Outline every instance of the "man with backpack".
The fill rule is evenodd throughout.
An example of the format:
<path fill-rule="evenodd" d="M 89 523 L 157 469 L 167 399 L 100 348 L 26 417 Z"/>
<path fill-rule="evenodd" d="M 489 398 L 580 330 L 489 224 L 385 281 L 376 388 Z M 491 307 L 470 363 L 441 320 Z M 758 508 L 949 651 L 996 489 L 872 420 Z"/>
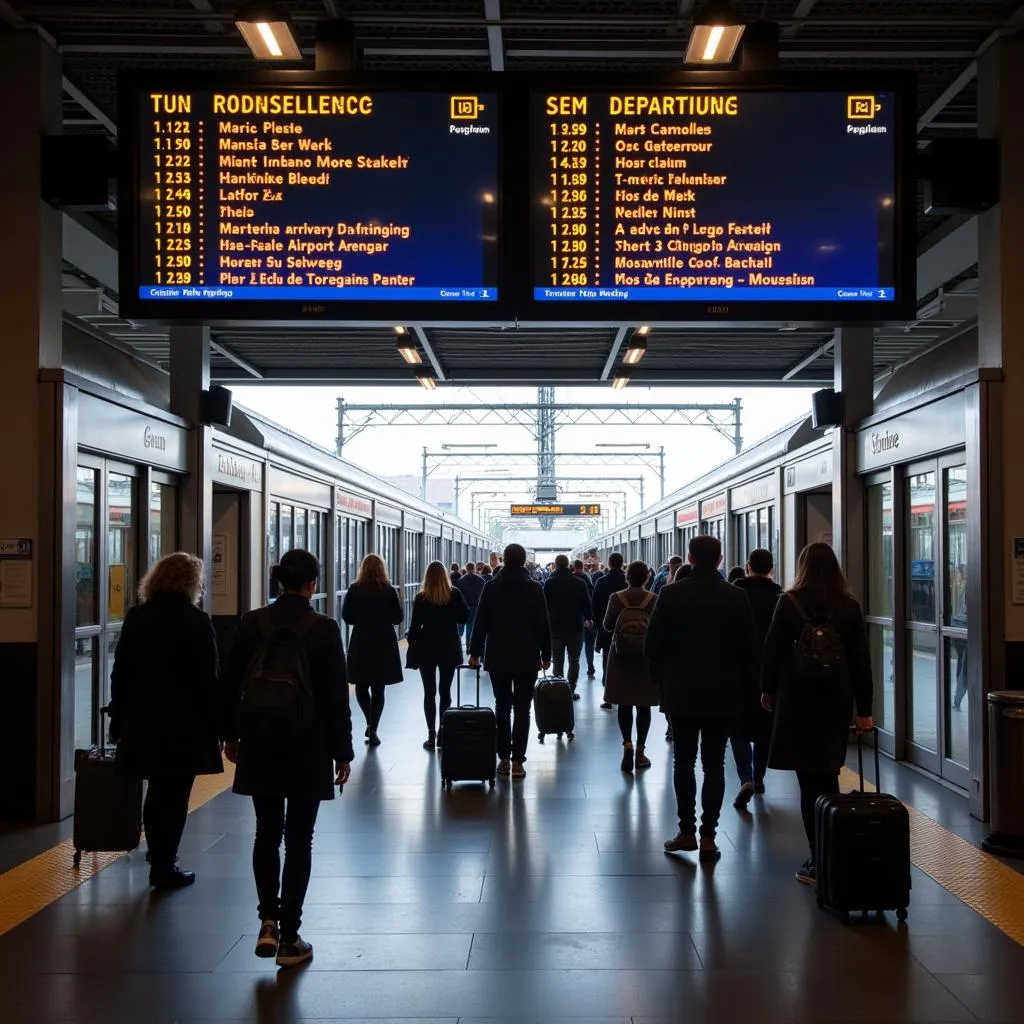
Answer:
<path fill-rule="evenodd" d="M 543 584 L 550 624 L 554 671 L 555 677 L 562 677 L 566 654 L 568 654 L 568 674 L 566 678 L 573 692 L 574 699 L 578 699 L 576 692 L 580 669 L 580 657 L 583 646 L 585 630 L 593 625 L 590 593 L 584 581 L 571 570 L 568 557 L 562 553 L 556 557 L 554 571 Z"/>
<path fill-rule="evenodd" d="M 334 787 L 347 783 L 354 755 L 345 660 L 338 622 L 315 612 L 310 605 L 320 571 L 316 558 L 305 550 L 291 550 L 270 570 L 282 593 L 273 605 L 245 613 L 239 622 L 224 675 L 225 697 L 222 732 L 227 759 L 237 764 L 233 792 L 252 797 L 256 818 L 253 864 L 261 925 L 255 952 L 258 957 L 275 958 L 280 967 L 292 967 L 312 959 L 313 947 L 299 936 L 302 908 L 311 872 L 312 837 L 321 800 L 334 799 Z M 286 843 L 283 876 L 280 861 L 281 839 Z"/>
<path fill-rule="evenodd" d="M 678 835 L 664 844 L 666 852 L 698 851 L 701 861 L 715 861 L 721 855 L 715 840 L 725 789 L 724 757 L 729 735 L 743 708 L 744 697 L 757 683 L 757 636 L 750 602 L 745 594 L 722 579 L 717 570 L 721 559 L 721 542 L 713 536 L 697 536 L 689 544 L 689 561 L 694 570 L 682 582 L 665 585 L 659 595 L 646 633 L 645 652 L 661 690 L 661 707 L 671 718 L 674 737 L 674 781 L 679 823 Z M 699 748 L 703 767 L 702 812 L 698 843 L 695 763 Z"/>

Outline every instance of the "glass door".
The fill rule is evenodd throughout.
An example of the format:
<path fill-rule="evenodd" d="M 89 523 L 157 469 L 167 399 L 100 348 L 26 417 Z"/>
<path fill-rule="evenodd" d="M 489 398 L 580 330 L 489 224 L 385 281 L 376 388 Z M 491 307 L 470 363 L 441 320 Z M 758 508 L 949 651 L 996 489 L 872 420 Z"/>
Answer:
<path fill-rule="evenodd" d="M 867 569 L 868 579 L 866 616 L 874 691 L 873 708 L 875 722 L 880 731 L 880 747 L 891 755 L 895 753 L 896 721 L 896 694 L 894 613 L 894 552 L 893 487 L 891 474 L 868 479 L 866 488 L 867 526 Z"/>
<path fill-rule="evenodd" d="M 972 706 L 968 683 L 967 647 L 968 627 L 967 607 L 968 555 L 966 514 L 968 499 L 966 465 L 945 463 L 939 465 L 943 483 L 942 558 L 943 585 L 942 592 L 940 686 L 940 705 L 943 713 L 942 776 L 965 790 L 969 782 L 969 742 L 971 713 L 979 713 Z"/>

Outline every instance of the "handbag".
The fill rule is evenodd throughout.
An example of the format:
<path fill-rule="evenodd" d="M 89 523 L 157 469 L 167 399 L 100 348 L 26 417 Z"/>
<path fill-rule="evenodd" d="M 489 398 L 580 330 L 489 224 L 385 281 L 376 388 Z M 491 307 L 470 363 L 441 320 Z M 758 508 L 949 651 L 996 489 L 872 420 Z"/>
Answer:
<path fill-rule="evenodd" d="M 419 669 L 419 644 L 414 641 L 409 641 L 406 653 L 405 665 L 406 669 L 415 670 Z"/>

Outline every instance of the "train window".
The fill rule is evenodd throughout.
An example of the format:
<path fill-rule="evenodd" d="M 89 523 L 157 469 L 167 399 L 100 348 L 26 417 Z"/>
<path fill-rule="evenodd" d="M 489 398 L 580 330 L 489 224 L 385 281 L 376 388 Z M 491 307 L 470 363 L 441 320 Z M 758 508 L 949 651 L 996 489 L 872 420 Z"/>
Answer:
<path fill-rule="evenodd" d="M 294 511 L 293 506 L 282 504 L 280 507 L 280 542 L 282 554 L 294 548 L 293 533 Z"/>
<path fill-rule="evenodd" d="M 946 520 L 945 525 L 946 595 L 945 610 L 946 622 L 950 627 L 967 628 L 967 611 L 966 602 L 968 561 L 966 512 L 967 508 L 967 472 L 965 466 L 946 469 Z"/>
<path fill-rule="evenodd" d="M 934 536 L 936 516 L 936 472 L 912 474 L 906 481 L 908 520 L 907 549 L 908 616 L 911 621 L 929 623 L 935 623 L 935 573 Z"/>
<path fill-rule="evenodd" d="M 109 473 L 107 487 L 108 518 L 107 533 L 108 617 L 108 622 L 122 622 L 128 608 L 133 604 L 136 588 L 136 559 L 135 525 L 138 520 L 135 502 L 135 482 L 132 477 L 115 473 Z"/>
<path fill-rule="evenodd" d="M 294 515 L 294 547 L 298 549 L 305 549 L 309 551 L 307 535 L 307 510 L 300 508 L 295 508 Z"/>
<path fill-rule="evenodd" d="M 893 554 L 893 492 L 891 482 L 887 481 L 871 485 L 867 489 L 868 586 L 868 613 L 873 616 L 891 618 L 893 614 L 893 587 L 894 577 Z"/>
<path fill-rule="evenodd" d="M 78 467 L 77 473 L 76 531 L 75 536 L 76 560 L 76 626 L 94 625 L 98 622 L 96 603 L 96 586 L 95 573 L 97 560 L 95 527 L 98 471 L 91 468 Z"/>
<path fill-rule="evenodd" d="M 151 481 L 150 511 L 149 564 L 151 565 L 164 556 L 176 550 L 177 546 L 177 488 L 172 485 Z"/>

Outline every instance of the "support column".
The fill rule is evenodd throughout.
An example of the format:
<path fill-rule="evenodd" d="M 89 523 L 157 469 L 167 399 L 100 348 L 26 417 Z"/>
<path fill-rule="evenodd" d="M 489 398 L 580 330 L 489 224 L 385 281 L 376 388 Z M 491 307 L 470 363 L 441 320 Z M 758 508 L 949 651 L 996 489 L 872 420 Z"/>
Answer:
<path fill-rule="evenodd" d="M 202 393 L 210 387 L 210 333 L 207 327 L 173 327 L 170 333 L 171 368 L 170 383 L 170 410 L 190 423 L 187 474 L 180 498 L 180 544 L 182 550 L 194 553 L 206 562 L 207 592 L 210 586 L 210 559 L 212 539 L 212 484 L 209 472 L 212 455 L 212 428 L 202 423 L 201 409 Z"/>
<path fill-rule="evenodd" d="M 3 681 L 3 719 L 11 725 L 0 748 L 0 820 L 24 819 L 55 820 L 61 816 L 61 779 L 70 776 L 74 720 L 74 586 L 65 594 L 65 503 L 68 499 L 63 443 L 65 414 L 74 416 L 74 403 L 61 384 L 40 383 L 40 369 L 61 366 L 61 214 L 41 201 L 41 138 L 61 130 L 61 62 L 57 52 L 34 32 L 0 33 L 0 101 L 4 110 L 4 152 L 0 162 L 0 280 L 4 281 L 3 399 L 0 403 L 0 477 L 5 483 L 0 508 L 0 539 L 30 542 L 32 559 L 5 560 L 6 583 L 0 597 L 0 677 Z M 71 452 L 71 517 L 74 513 L 74 456 Z M 14 579 L 26 570 L 29 579 Z M 62 645 L 63 630 L 71 631 Z"/>
<path fill-rule="evenodd" d="M 834 548 L 855 595 L 863 601 L 865 590 L 864 496 L 862 483 L 856 471 L 856 426 L 873 412 L 873 329 L 869 327 L 842 327 L 835 332 L 834 353 L 834 388 L 842 395 L 843 423 L 833 431 L 832 529 Z"/>
<path fill-rule="evenodd" d="M 970 709 L 970 810 L 977 818 L 988 818 L 988 745 L 986 696 L 991 690 L 1024 688 L 1024 605 L 1013 603 L 1013 537 L 1024 537 L 1024 480 L 1020 472 L 1019 445 L 1024 433 L 1024 223 L 1024 183 L 1019 172 L 1024 163 L 1024 124 L 1019 113 L 1024 102 L 1024 41 L 1003 38 L 979 59 L 978 87 L 979 137 L 1000 140 L 1000 203 L 979 217 L 979 381 L 967 391 L 968 547 L 967 557 L 968 685 L 967 703 Z"/>

